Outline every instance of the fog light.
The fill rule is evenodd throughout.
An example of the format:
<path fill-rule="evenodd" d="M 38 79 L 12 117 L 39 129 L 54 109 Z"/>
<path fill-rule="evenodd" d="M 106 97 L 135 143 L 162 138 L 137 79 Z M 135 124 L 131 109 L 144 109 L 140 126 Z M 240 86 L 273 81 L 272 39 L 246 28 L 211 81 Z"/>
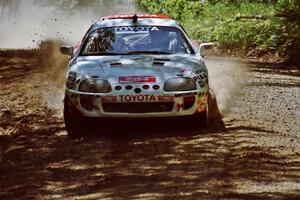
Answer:
<path fill-rule="evenodd" d="M 81 96 L 80 99 L 80 103 L 81 105 L 85 110 L 92 111 L 93 107 L 93 101 L 91 97 L 85 96 Z"/>
<path fill-rule="evenodd" d="M 184 97 L 184 102 L 183 109 L 189 109 L 190 108 L 194 105 L 195 101 L 195 96 L 187 96 L 189 97 Z"/>

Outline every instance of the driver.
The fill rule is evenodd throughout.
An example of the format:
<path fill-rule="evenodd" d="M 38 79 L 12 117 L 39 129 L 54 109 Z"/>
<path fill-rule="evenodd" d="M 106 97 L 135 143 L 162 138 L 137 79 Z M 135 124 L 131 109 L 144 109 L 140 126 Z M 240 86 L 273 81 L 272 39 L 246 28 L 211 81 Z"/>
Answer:
<path fill-rule="evenodd" d="M 94 33 L 92 33 L 89 37 L 87 48 L 85 51 L 90 53 L 93 52 L 98 52 L 99 50 L 98 43 L 99 45 L 100 39 L 100 34 L 96 32 Z"/>

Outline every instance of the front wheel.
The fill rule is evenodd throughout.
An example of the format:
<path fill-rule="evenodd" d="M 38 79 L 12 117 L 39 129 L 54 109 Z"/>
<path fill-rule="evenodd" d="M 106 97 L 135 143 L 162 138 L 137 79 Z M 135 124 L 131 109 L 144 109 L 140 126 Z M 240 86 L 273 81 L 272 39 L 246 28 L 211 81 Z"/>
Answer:
<path fill-rule="evenodd" d="M 67 95 L 66 94 L 64 101 L 64 110 L 63 114 L 64 116 L 64 120 L 66 131 L 67 131 L 69 136 L 74 137 L 78 137 L 82 133 L 82 129 L 84 117 L 82 116 L 72 103 Z"/>
<path fill-rule="evenodd" d="M 200 113 L 197 114 L 193 116 L 194 123 L 196 127 L 199 127 L 199 125 L 203 127 L 208 126 L 210 122 L 210 117 L 211 119 L 210 114 L 212 105 L 211 101 L 212 103 L 212 97 L 211 90 L 208 94 L 208 98 L 207 103 L 205 110 Z"/>

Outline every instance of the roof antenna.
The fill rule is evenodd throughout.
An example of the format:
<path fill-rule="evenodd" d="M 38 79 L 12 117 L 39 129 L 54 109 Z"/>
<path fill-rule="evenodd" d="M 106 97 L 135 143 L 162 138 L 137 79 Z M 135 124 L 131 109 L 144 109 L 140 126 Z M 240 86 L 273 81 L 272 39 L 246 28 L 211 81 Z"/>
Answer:
<path fill-rule="evenodd" d="M 138 17 L 136 13 L 135 12 L 135 16 L 134 14 L 132 20 L 133 23 L 137 23 Z"/>

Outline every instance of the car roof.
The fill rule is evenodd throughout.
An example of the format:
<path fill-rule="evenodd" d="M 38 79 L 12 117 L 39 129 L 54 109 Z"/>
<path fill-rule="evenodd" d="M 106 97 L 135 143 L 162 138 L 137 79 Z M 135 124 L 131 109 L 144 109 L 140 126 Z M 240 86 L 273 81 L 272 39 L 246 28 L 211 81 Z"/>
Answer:
<path fill-rule="evenodd" d="M 171 19 L 171 17 L 166 15 L 149 14 L 134 14 L 136 15 L 130 14 L 121 14 L 119 15 L 115 15 L 105 16 L 101 18 L 101 20 L 105 20 L 118 19 L 131 19 L 135 16 L 139 18 L 152 18 L 167 19 Z"/>
<path fill-rule="evenodd" d="M 123 15 L 114 15 L 102 17 L 98 22 L 94 23 L 91 31 L 95 30 L 95 29 L 108 27 L 121 26 L 143 25 L 146 26 L 167 26 L 181 28 L 178 22 L 174 20 L 168 16 L 164 15 L 146 14 L 138 14 L 137 17 L 137 21 L 135 24 L 133 21 L 133 14 L 125 14 Z"/>

